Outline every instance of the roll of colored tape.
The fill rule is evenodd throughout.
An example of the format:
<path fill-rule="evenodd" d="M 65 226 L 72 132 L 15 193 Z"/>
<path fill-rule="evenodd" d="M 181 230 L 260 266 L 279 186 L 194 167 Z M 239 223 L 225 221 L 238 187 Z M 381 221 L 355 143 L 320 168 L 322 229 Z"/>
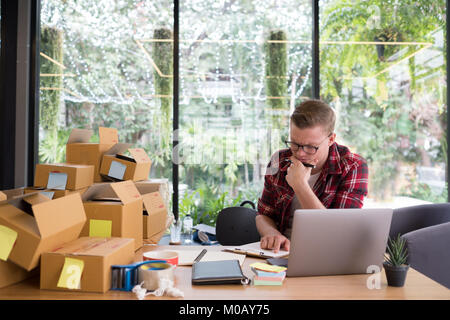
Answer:
<path fill-rule="evenodd" d="M 148 290 L 155 290 L 159 288 L 159 280 L 165 278 L 174 281 L 174 270 L 175 266 L 171 264 L 162 262 L 156 262 L 150 263 L 140 266 L 138 270 L 138 275 L 139 283 L 143 283 L 142 287 Z"/>
<path fill-rule="evenodd" d="M 178 253 L 173 251 L 148 251 L 150 252 L 145 252 L 143 255 L 143 259 L 144 261 L 151 260 L 161 260 L 166 261 L 166 262 L 175 266 L 178 265 Z"/>

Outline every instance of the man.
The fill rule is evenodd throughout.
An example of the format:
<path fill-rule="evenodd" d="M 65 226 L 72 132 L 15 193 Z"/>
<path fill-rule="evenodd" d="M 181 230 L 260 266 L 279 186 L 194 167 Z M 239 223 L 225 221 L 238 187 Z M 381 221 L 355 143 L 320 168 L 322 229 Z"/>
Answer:
<path fill-rule="evenodd" d="M 348 148 L 335 142 L 336 135 L 334 131 L 335 121 L 335 113 L 329 105 L 319 100 L 307 100 L 297 106 L 290 119 L 290 140 L 285 142 L 289 148 L 275 152 L 268 165 L 262 195 L 258 202 L 258 214 L 256 218 L 256 225 L 261 237 L 261 249 L 272 249 L 277 253 L 279 249 L 290 250 L 290 235 L 294 211 L 298 209 L 351 208 L 361 208 L 363 204 L 363 198 L 367 195 L 368 169 L 366 162 L 361 156 L 350 152 Z M 315 166 L 310 168 L 307 164 Z"/>

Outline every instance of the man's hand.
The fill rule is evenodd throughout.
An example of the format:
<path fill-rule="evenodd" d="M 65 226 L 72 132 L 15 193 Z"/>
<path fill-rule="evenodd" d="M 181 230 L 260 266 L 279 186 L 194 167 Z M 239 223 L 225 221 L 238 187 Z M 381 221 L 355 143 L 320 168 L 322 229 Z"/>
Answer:
<path fill-rule="evenodd" d="M 273 249 L 274 253 L 276 253 L 281 249 L 286 250 L 284 251 L 289 251 L 290 247 L 290 240 L 285 237 L 284 235 L 280 234 L 270 234 L 272 235 L 267 235 L 262 237 L 261 240 L 261 248 L 264 249 Z"/>
<path fill-rule="evenodd" d="M 304 166 L 301 161 L 300 161 L 293 156 L 289 158 L 292 162 L 287 170 L 286 181 L 290 185 L 292 189 L 296 190 L 301 189 L 303 185 L 307 185 L 309 179 L 311 175 L 312 168 Z M 314 159 L 313 163 L 310 164 L 316 165 L 318 161 L 317 159 Z"/>

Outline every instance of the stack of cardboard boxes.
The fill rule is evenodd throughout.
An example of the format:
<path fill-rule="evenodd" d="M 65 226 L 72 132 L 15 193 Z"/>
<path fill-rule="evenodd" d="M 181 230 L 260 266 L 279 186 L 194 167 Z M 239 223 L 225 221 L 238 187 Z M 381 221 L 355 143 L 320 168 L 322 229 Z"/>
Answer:
<path fill-rule="evenodd" d="M 143 149 L 131 149 L 129 145 L 118 143 L 117 129 L 99 128 L 100 143 L 89 143 L 93 131 L 81 129 L 73 129 L 66 146 L 66 164 L 40 164 L 36 166 L 34 186 L 0 192 L 0 288 L 15 283 L 36 274 L 40 262 L 41 289 L 49 289 L 104 292 L 110 289 L 110 265 L 115 264 L 128 264 L 134 260 L 135 251 L 143 246 L 143 238 L 152 243 L 157 243 L 173 219 L 168 213 L 169 203 L 168 179 L 148 180 L 151 165 L 151 161 Z M 130 151 L 131 157 L 121 155 L 126 150 Z"/>

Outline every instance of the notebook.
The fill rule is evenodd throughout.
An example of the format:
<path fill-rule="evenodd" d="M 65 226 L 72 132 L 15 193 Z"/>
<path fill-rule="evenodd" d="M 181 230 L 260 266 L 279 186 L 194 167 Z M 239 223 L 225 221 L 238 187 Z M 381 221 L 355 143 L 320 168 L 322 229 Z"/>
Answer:
<path fill-rule="evenodd" d="M 193 264 L 192 269 L 192 284 L 200 285 L 215 284 L 241 284 L 248 283 L 248 279 L 243 273 L 240 265 L 238 260 L 223 260 L 221 261 L 200 261 Z"/>
<path fill-rule="evenodd" d="M 241 254 L 263 258 L 277 258 L 284 257 L 289 255 L 289 251 L 280 250 L 276 253 L 273 252 L 273 250 L 269 250 L 261 249 L 260 244 L 260 242 L 256 242 L 252 243 L 233 248 L 233 247 L 225 249 L 225 250 Z"/>

